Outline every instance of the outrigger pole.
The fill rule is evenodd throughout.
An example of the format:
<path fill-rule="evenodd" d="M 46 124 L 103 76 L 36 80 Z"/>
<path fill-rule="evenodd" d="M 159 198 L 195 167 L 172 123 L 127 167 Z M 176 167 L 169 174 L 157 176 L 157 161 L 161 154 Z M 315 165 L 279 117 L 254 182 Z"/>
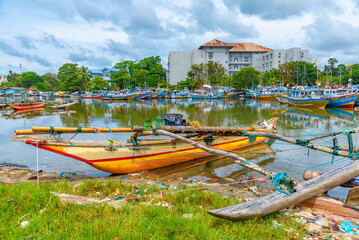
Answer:
<path fill-rule="evenodd" d="M 147 131 L 143 132 L 144 135 L 163 135 L 180 140 L 184 142 L 192 145 L 197 148 L 213 154 L 221 155 L 225 156 L 230 157 L 236 160 L 236 163 L 240 164 L 242 166 L 260 173 L 264 175 L 270 179 L 275 179 L 278 174 L 279 173 L 272 172 L 261 167 L 256 164 L 249 161 L 235 154 L 228 152 L 208 147 L 174 133 L 169 132 L 165 130 L 158 129 L 157 126 L 153 125 L 151 127 L 152 131 Z M 292 186 L 292 187 L 297 185 L 297 182 L 293 179 L 287 176 L 283 176 L 283 177 L 282 181 L 286 181 L 286 186 Z M 142 132 L 137 132 L 136 136 L 141 135 L 142 135 Z M 285 184 L 282 182 L 278 184 Z"/>

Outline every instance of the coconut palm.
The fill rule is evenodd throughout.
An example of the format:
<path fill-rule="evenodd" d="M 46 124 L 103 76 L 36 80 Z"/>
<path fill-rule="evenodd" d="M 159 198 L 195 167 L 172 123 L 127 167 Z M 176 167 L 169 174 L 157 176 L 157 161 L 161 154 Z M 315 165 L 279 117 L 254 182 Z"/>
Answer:
<path fill-rule="evenodd" d="M 88 69 L 87 67 L 82 66 L 79 70 L 79 76 L 82 80 L 85 88 L 86 91 L 87 89 L 87 84 L 89 81 L 91 77 L 91 73 Z"/>

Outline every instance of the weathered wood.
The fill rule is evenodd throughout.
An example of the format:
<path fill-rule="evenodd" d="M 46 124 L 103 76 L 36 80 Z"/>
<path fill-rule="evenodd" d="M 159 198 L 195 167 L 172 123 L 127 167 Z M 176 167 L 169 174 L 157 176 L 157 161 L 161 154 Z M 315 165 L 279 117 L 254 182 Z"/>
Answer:
<path fill-rule="evenodd" d="M 343 206 L 343 203 L 337 200 L 328 198 L 318 197 L 313 197 L 297 204 L 295 205 L 298 206 L 302 206 L 316 209 L 325 211 L 342 216 L 355 218 L 359 218 L 359 211 L 348 207 Z"/>
<path fill-rule="evenodd" d="M 76 102 L 72 102 L 70 103 L 58 105 L 48 106 L 52 109 L 65 109 L 72 105 L 76 104 Z"/>
<path fill-rule="evenodd" d="M 286 195 L 277 191 L 263 197 L 255 199 L 251 201 L 220 209 L 213 210 L 209 210 L 208 213 L 214 216 L 232 220 L 237 220 L 249 218 L 255 216 L 264 216 L 278 211 L 284 208 L 291 206 L 327 191 L 350 180 L 359 175 L 359 162 L 355 160 L 355 162 L 346 166 L 337 169 L 310 180 L 299 183 L 295 192 L 289 195 Z"/>
<path fill-rule="evenodd" d="M 192 145 L 195 147 L 203 150 L 210 153 L 229 157 L 233 158 L 237 160 L 236 163 L 260 173 L 268 177 L 269 178 L 274 178 L 274 177 L 277 173 L 272 172 L 265 169 L 235 154 L 220 150 L 211 148 L 198 143 L 189 139 L 183 137 L 177 134 L 172 133 L 164 130 L 156 129 L 156 126 L 152 126 L 153 132 L 153 134 L 161 135 L 165 135 L 182 141 Z M 293 186 L 297 185 L 297 182 L 291 178 L 291 182 Z"/>
<path fill-rule="evenodd" d="M 346 207 L 357 208 L 359 209 L 359 185 L 358 187 L 352 188 L 348 193 L 347 198 L 345 204 Z M 358 219 L 359 217 L 359 216 L 357 217 Z"/>
<path fill-rule="evenodd" d="M 203 127 L 181 126 L 160 126 L 160 129 L 163 130 L 170 132 L 177 133 L 210 133 L 227 134 L 231 133 L 235 135 L 238 135 L 242 134 L 246 131 L 268 132 L 276 132 L 275 130 L 261 129 L 258 127 L 253 126 L 244 128 L 240 127 L 209 127 L 207 126 Z M 132 127 L 132 131 L 136 132 L 140 132 L 143 131 L 143 127 L 142 127 L 134 126 L 136 127 Z"/>
<path fill-rule="evenodd" d="M 79 128 L 63 127 L 54 127 L 53 130 L 54 132 L 71 133 L 78 133 L 76 132 L 83 133 L 96 133 L 100 132 L 104 133 L 111 132 L 132 132 L 131 128 L 83 128 L 77 129 Z M 51 130 L 51 128 L 49 127 L 32 127 L 32 131 L 36 134 L 39 132 L 43 132 L 42 133 L 46 132 L 49 134 Z"/>
<path fill-rule="evenodd" d="M 303 173 L 303 179 L 305 180 L 309 180 L 311 179 L 319 176 L 323 174 L 318 172 L 307 170 Z M 358 186 L 359 186 L 359 180 L 353 179 L 345 183 L 340 185 L 342 187 L 347 187 L 352 188 Z"/>

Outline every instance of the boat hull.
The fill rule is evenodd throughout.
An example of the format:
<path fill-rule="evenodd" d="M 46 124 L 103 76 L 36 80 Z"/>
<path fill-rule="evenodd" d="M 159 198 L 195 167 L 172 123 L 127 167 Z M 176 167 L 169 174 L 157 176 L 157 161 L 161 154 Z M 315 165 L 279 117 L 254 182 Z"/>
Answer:
<path fill-rule="evenodd" d="M 347 94 L 349 95 L 338 96 L 332 97 L 330 101 L 327 105 L 327 107 L 332 107 L 349 108 L 353 108 L 358 97 L 357 98 L 357 94 Z"/>
<path fill-rule="evenodd" d="M 85 99 L 102 99 L 102 96 L 83 96 L 80 98 Z"/>
<path fill-rule="evenodd" d="M 209 156 L 211 154 L 185 143 L 175 140 L 161 140 L 163 144 L 153 141 L 143 141 L 133 149 L 131 144 L 121 147 L 113 145 L 115 150 L 109 150 L 110 146 L 105 141 L 102 146 L 81 146 L 84 144 L 77 144 L 73 141 L 65 143 L 57 143 L 53 141 L 39 142 L 35 140 L 26 140 L 25 142 L 39 148 L 60 154 L 69 157 L 85 162 L 102 171 L 118 174 L 124 174 L 154 169 L 185 162 Z M 267 137 L 257 137 L 252 144 L 247 137 L 238 136 L 240 137 L 229 137 L 226 139 L 216 138 L 212 146 L 226 150 L 234 150 L 258 144 L 265 141 Z M 201 144 L 205 144 L 203 138 L 196 138 L 195 141 Z"/>
<path fill-rule="evenodd" d="M 45 105 L 42 103 L 26 104 L 21 105 L 9 103 L 10 106 L 15 110 L 25 110 L 32 109 L 41 108 Z"/>
<path fill-rule="evenodd" d="M 291 98 L 287 96 L 286 98 L 288 102 L 288 104 L 295 106 L 304 107 L 311 107 L 324 108 L 329 103 L 330 99 L 331 98 L 327 98 L 309 99 L 297 99 Z"/>

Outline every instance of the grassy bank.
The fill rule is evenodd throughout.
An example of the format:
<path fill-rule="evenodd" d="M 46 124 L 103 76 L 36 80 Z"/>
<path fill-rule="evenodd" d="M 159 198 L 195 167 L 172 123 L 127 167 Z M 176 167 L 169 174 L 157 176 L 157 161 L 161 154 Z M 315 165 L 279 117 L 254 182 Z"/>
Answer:
<path fill-rule="evenodd" d="M 0 212 L 1 216 L 0 233 L 0 239 L 143 239 L 296 239 L 301 239 L 305 234 L 300 224 L 293 217 L 276 214 L 261 218 L 235 222 L 228 221 L 216 218 L 206 213 L 206 210 L 228 206 L 241 202 L 235 197 L 222 195 L 204 190 L 200 186 L 188 186 L 184 185 L 168 186 L 161 184 L 154 185 L 144 184 L 136 187 L 124 184 L 119 181 L 86 180 L 79 184 L 70 183 L 65 180 L 57 183 L 40 183 L 39 187 L 33 183 L 22 183 L 14 185 L 0 185 Z M 126 198 L 124 205 L 120 208 L 115 208 L 105 203 L 89 205 L 79 205 L 75 203 L 61 202 L 58 196 L 53 195 L 49 192 L 73 194 L 101 199 L 108 198 L 115 199 Z M 20 224 L 25 221 L 30 221 L 26 227 L 21 227 Z M 152 197 L 139 197 L 148 195 Z"/>

